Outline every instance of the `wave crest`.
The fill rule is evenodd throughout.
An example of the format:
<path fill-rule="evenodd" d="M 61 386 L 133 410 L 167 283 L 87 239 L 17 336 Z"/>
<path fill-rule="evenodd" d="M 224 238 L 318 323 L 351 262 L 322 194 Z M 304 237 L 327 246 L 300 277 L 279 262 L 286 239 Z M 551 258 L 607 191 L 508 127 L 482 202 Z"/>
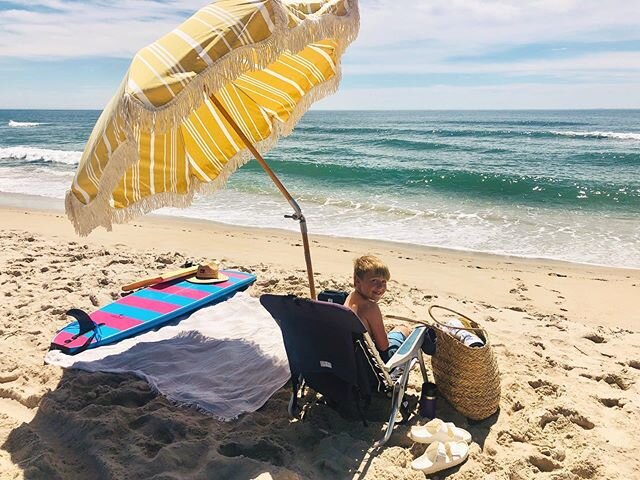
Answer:
<path fill-rule="evenodd" d="M 22 122 L 11 120 L 9 120 L 8 125 L 10 127 L 19 128 L 32 127 L 36 127 L 42 125 L 42 123 L 38 122 Z"/>
<path fill-rule="evenodd" d="M 19 146 L 15 147 L 0 148 L 0 158 L 14 160 L 37 161 L 75 165 L 79 164 L 82 154 L 80 151 L 68 151 Z"/>
<path fill-rule="evenodd" d="M 640 133 L 622 132 L 588 131 L 584 132 L 574 131 L 552 131 L 552 133 L 556 135 L 573 137 L 605 139 L 610 138 L 622 140 L 640 140 Z"/>

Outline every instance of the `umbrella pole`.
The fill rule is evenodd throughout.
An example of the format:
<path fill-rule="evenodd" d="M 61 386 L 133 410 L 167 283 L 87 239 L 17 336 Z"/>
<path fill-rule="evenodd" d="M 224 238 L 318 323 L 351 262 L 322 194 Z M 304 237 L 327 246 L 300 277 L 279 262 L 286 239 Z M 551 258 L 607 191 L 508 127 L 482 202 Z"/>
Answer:
<path fill-rule="evenodd" d="M 239 136 L 250 151 L 277 187 L 294 210 L 294 214 L 285 216 L 299 221 L 302 238 L 310 292 L 310 298 L 315 299 L 316 297 L 315 288 L 307 230 L 306 220 L 297 202 L 290 194 L 248 138 L 233 119 L 214 94 L 210 99 L 233 129 Z"/>

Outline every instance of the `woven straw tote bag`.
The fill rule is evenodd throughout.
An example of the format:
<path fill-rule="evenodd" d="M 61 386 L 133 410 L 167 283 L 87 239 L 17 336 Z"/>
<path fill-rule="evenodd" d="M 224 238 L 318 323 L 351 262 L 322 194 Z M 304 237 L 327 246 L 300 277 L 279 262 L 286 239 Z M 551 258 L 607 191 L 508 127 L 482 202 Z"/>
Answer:
<path fill-rule="evenodd" d="M 482 420 L 490 416 L 498 410 L 501 391 L 499 370 L 488 334 L 479 324 L 466 316 L 444 306 L 434 305 L 429 308 L 429 314 L 433 320 L 437 338 L 437 344 L 436 353 L 431 358 L 433 373 L 439 391 L 455 409 L 472 420 Z M 446 311 L 455 315 L 465 326 L 461 328 L 472 332 L 483 340 L 485 346 L 479 347 L 468 347 L 446 329 L 460 329 L 444 324 L 435 317 L 433 311 L 438 309 Z"/>

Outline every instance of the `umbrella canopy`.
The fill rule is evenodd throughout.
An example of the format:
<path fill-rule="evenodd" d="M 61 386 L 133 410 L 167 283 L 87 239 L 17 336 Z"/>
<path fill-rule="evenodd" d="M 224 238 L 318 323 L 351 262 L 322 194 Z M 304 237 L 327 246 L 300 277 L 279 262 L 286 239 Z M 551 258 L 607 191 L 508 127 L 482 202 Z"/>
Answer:
<path fill-rule="evenodd" d="M 346 47 L 357 35 L 359 20 L 357 0 L 219 0 L 206 6 L 171 32 L 137 53 L 118 91 L 101 115 L 88 141 L 71 188 L 66 197 L 67 214 L 79 234 L 86 235 L 99 225 L 110 230 L 112 223 L 121 223 L 137 215 L 165 206 L 184 207 L 191 203 L 194 193 L 211 191 L 220 187 L 234 170 L 250 159 L 251 152 L 245 138 L 261 152 L 266 152 L 280 136 L 290 133 L 298 120 L 313 102 L 335 91 L 340 78 L 340 58 Z"/>
<path fill-rule="evenodd" d="M 111 225 L 160 207 L 189 205 L 195 193 L 212 191 L 222 186 L 230 174 L 254 155 L 295 210 L 291 218 L 300 222 L 311 297 L 315 297 L 306 221 L 298 205 L 264 161 L 260 152 L 266 152 L 281 135 L 287 135 L 313 102 L 335 91 L 340 79 L 340 57 L 357 34 L 359 25 L 358 0 L 218 0 L 208 5 L 164 37 L 137 53 L 118 91 L 102 113 L 91 134 L 65 202 L 67 213 L 79 235 L 86 235 L 99 225 L 111 230 Z"/>

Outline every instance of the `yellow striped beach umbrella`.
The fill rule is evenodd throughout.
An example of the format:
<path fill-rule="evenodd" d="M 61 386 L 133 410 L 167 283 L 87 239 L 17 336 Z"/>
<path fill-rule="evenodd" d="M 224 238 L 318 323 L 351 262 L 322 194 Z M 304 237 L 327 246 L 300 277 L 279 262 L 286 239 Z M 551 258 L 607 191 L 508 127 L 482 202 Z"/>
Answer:
<path fill-rule="evenodd" d="M 109 230 L 113 223 L 122 223 L 135 216 L 166 206 L 184 207 L 190 204 L 195 193 L 206 193 L 220 188 L 232 172 L 254 156 L 268 173 L 294 209 L 293 217 L 300 222 L 312 298 L 315 294 L 305 220 L 299 207 L 261 157 L 281 135 L 289 134 L 301 116 L 313 102 L 335 91 L 339 83 L 341 54 L 357 35 L 359 25 L 358 0 L 218 0 L 206 6 L 171 32 L 137 53 L 118 91 L 102 113 L 88 141 L 70 190 L 66 196 L 66 211 L 77 232 L 84 236 L 100 225 Z"/>

